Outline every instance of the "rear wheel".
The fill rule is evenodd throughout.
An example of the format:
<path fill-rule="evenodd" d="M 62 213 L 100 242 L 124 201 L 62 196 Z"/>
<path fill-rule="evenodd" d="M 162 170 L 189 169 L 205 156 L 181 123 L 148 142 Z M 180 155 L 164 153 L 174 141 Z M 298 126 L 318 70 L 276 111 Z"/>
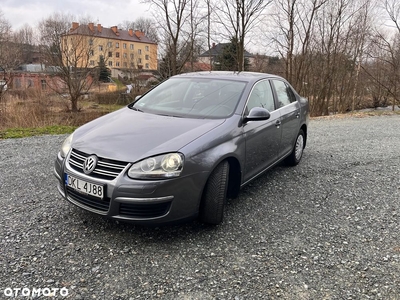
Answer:
<path fill-rule="evenodd" d="M 286 161 L 289 165 L 293 166 L 297 165 L 300 161 L 302 157 L 305 144 L 305 135 L 303 130 L 301 128 L 300 130 L 296 139 L 296 140 L 295 144 L 291 153 L 287 158 Z"/>
<path fill-rule="evenodd" d="M 227 161 L 223 161 L 215 168 L 208 179 L 202 196 L 202 200 L 200 208 L 200 220 L 205 223 L 212 224 L 216 225 L 221 223 L 223 218 L 223 212 L 226 200 L 227 191 L 229 176 L 229 164 Z"/>

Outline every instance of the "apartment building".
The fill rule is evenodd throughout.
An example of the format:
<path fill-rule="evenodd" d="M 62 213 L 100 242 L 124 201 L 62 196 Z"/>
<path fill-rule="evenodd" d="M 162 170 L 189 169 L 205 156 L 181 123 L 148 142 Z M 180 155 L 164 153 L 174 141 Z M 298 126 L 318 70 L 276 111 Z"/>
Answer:
<path fill-rule="evenodd" d="M 81 26 L 78 22 L 73 22 L 69 33 L 65 35 L 63 41 L 74 57 L 73 59 L 80 60 L 80 66 L 94 67 L 98 65 L 102 56 L 107 66 L 110 68 L 113 77 L 122 76 L 126 76 L 130 78 L 129 74 L 139 71 L 153 71 L 157 70 L 157 43 L 153 42 L 141 31 L 131 29 L 127 30 L 120 29 L 116 26 L 109 28 L 104 27 L 100 24 L 89 23 Z M 79 51 L 75 50 L 79 48 L 86 50 Z M 73 47 L 75 51 L 70 51 Z M 84 53 L 79 56 L 79 52 Z"/>

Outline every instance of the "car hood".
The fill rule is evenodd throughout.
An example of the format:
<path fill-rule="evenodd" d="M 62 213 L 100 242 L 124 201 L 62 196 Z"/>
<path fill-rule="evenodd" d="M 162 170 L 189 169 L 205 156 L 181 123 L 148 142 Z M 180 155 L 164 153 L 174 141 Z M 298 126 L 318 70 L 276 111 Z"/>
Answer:
<path fill-rule="evenodd" d="M 180 118 L 156 115 L 135 111 L 128 108 L 125 108 L 97 119 L 85 125 L 76 130 L 72 144 L 72 147 L 89 154 L 95 154 L 101 157 L 130 162 L 134 162 L 147 157 L 163 153 L 179 151 L 183 147 L 200 136 L 224 123 L 225 119 L 196 119 Z"/>

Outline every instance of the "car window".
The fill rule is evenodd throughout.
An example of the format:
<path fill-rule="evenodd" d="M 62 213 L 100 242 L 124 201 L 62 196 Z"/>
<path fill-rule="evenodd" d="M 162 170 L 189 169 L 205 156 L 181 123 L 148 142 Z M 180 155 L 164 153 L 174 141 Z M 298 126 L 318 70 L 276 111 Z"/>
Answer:
<path fill-rule="evenodd" d="M 296 98 L 292 90 L 289 85 L 288 86 L 285 82 L 278 80 L 273 80 L 273 82 L 277 96 L 278 104 L 279 104 L 279 108 L 290 104 L 291 103 L 296 101 Z"/>
<path fill-rule="evenodd" d="M 142 97 L 136 102 L 130 106 L 144 112 L 156 114 L 180 117 L 209 118 L 225 118 L 233 114 L 244 90 L 246 82 L 240 81 L 200 78 L 171 78 L 161 84 Z"/>
<path fill-rule="evenodd" d="M 263 81 L 255 84 L 249 98 L 247 105 L 247 111 L 249 112 L 252 108 L 257 107 L 261 107 L 266 109 L 271 112 L 275 109 L 274 100 L 271 86 L 269 82 L 270 81 Z"/>

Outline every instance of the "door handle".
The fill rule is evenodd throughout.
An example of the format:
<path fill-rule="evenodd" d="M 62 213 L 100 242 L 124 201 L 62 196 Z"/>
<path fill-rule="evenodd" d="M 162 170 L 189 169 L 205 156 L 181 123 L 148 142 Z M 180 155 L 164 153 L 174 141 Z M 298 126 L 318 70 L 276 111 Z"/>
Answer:
<path fill-rule="evenodd" d="M 295 116 L 297 117 L 295 118 L 298 118 L 300 117 L 300 112 L 299 112 L 298 113 L 297 112 Z"/>
<path fill-rule="evenodd" d="M 281 124 L 281 122 L 282 121 L 278 120 L 275 122 L 275 126 L 279 128 Z"/>

